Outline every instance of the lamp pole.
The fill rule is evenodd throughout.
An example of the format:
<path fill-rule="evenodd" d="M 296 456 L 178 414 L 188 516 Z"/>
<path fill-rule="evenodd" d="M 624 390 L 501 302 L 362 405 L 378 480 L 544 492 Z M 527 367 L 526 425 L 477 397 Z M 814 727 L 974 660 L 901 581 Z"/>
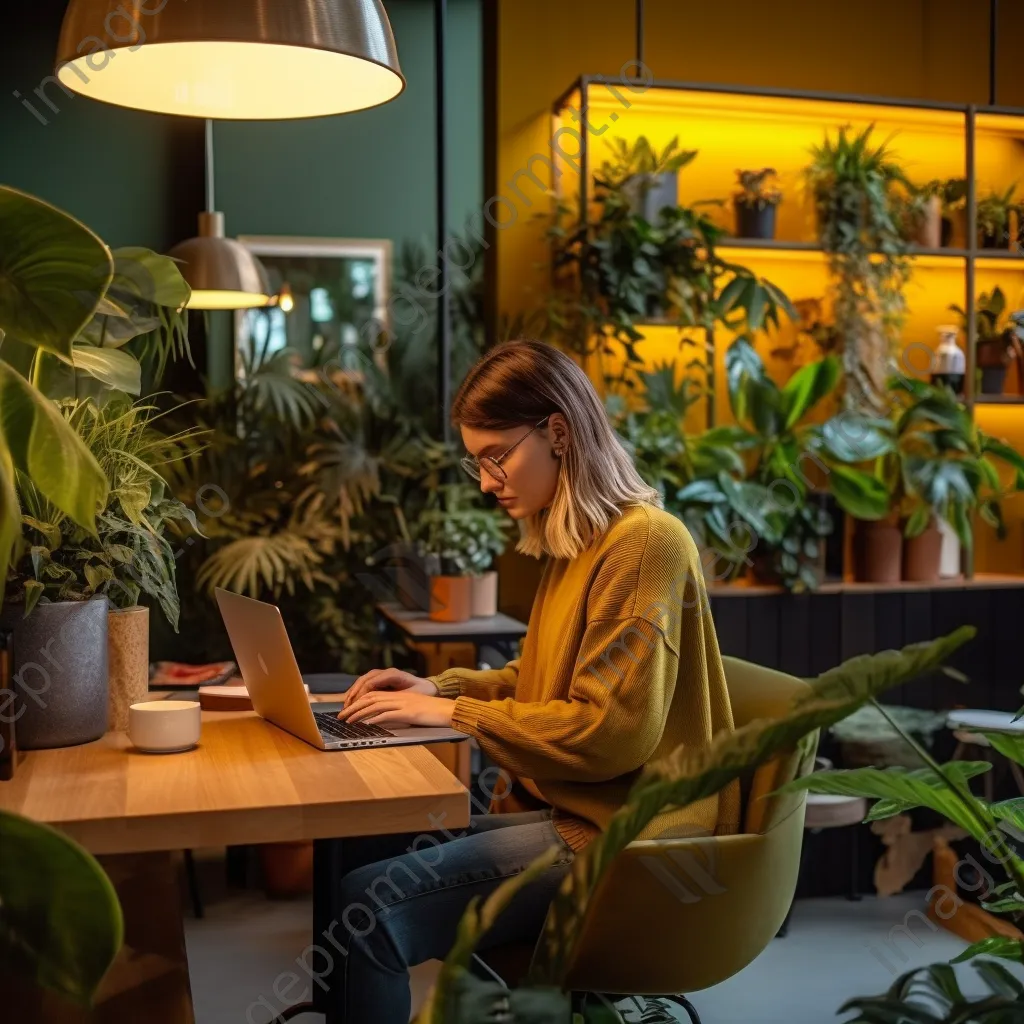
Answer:
<path fill-rule="evenodd" d="M 451 337 L 450 276 L 448 264 L 443 255 L 443 247 L 447 236 L 448 214 L 446 132 L 446 36 L 447 0 L 434 0 L 435 82 L 435 121 L 436 229 L 438 248 L 438 272 L 437 281 L 439 292 L 437 303 L 437 386 L 441 437 L 446 442 L 451 439 L 449 416 L 451 396 Z"/>

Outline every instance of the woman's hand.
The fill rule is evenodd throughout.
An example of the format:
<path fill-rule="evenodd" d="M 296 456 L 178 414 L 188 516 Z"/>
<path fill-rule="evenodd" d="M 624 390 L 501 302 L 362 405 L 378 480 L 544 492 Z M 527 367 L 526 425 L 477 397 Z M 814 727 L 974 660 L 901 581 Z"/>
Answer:
<path fill-rule="evenodd" d="M 386 669 L 375 669 L 359 677 L 344 695 L 343 702 L 346 708 L 359 698 L 372 691 L 410 691 L 431 696 L 437 696 L 437 687 L 428 679 L 392 668 Z"/>
<path fill-rule="evenodd" d="M 407 687 L 399 690 L 373 690 L 346 702 L 344 709 L 338 715 L 339 720 L 354 722 L 364 722 L 377 725 L 408 725 L 442 727 L 450 727 L 454 708 L 454 701 L 442 697 L 434 696 Z M 427 680 L 417 679 L 421 684 Z"/>

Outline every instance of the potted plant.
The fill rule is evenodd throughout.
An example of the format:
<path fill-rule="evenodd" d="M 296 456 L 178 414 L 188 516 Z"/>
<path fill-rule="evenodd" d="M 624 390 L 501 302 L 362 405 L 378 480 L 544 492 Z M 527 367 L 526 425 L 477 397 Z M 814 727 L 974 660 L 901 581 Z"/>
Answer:
<path fill-rule="evenodd" d="M 935 581 L 941 577 L 943 562 L 958 564 L 960 546 L 970 549 L 973 542 L 971 517 L 974 510 L 1002 536 L 1005 532 L 1000 505 L 1004 495 L 999 476 L 999 463 L 1014 473 L 1013 491 L 1024 485 L 1024 457 L 1008 445 L 980 431 L 949 389 L 911 378 L 894 377 L 890 385 L 893 402 L 893 433 L 874 459 L 873 474 L 888 497 L 879 514 L 860 518 L 874 521 L 874 526 L 859 522 L 854 544 L 857 579 L 868 582 Z M 956 549 L 944 555 L 943 548 L 951 543 Z"/>
<path fill-rule="evenodd" d="M 978 200 L 976 210 L 977 225 L 979 234 L 978 245 L 984 249 L 1008 249 L 1011 236 L 1010 216 L 1017 207 L 1013 200 L 1016 186 L 1012 184 L 1003 194 L 993 190 Z"/>
<path fill-rule="evenodd" d="M 548 306 L 547 323 L 560 342 L 582 358 L 616 356 L 612 343 L 620 345 L 623 359 L 616 361 L 616 372 L 625 364 L 642 363 L 635 347 L 643 337 L 642 326 L 654 319 L 682 328 L 698 328 L 708 333 L 721 324 L 741 336 L 779 323 L 780 314 L 796 315 L 787 297 L 774 284 L 753 274 L 748 268 L 723 259 L 716 245 L 725 232 L 700 207 L 721 204 L 717 199 L 687 206 L 662 207 L 657 224 L 636 213 L 630 196 L 634 180 L 642 174 L 629 146 L 616 139 L 615 158 L 604 163 L 595 177 L 595 193 L 590 215 L 579 223 L 577 210 L 560 204 L 548 233 L 556 247 L 554 263 L 558 285 Z M 653 168 L 682 167 L 696 156 L 690 151 L 681 151 L 674 138 L 653 164 Z M 651 147 L 641 138 L 633 149 Z M 615 379 L 606 373 L 608 384 Z"/>
<path fill-rule="evenodd" d="M 102 538 L 109 525 L 99 515 L 125 503 L 138 508 L 142 492 L 115 494 L 107 470 L 111 454 L 87 409 L 106 409 L 118 395 L 141 392 L 143 374 L 156 375 L 169 356 L 188 351 L 181 308 L 190 294 L 173 261 L 142 249 L 111 251 L 83 225 L 47 204 L 10 188 L 0 188 L 0 232 L 5 237 L 0 273 L 11 285 L 0 300 L 0 331 L 10 332 L 24 347 L 11 350 L 25 355 L 20 370 L 0 360 L 0 407 L 12 411 L 0 429 L 0 567 L 5 583 L 11 568 L 15 584 L 3 614 L 14 633 L 14 661 L 23 678 L 38 670 L 47 699 L 26 700 L 19 722 L 19 742 L 27 748 L 83 742 L 101 735 L 108 728 L 109 613 L 97 565 L 74 560 L 86 547 L 116 559 Z M 76 539 L 56 561 L 50 557 L 71 535 Z M 80 398 L 60 407 L 50 400 L 80 394 Z M 122 536 L 117 552 L 133 551 Z M 83 586 L 72 595 L 71 577 Z M 50 651 L 45 669 L 38 655 Z"/>
<path fill-rule="evenodd" d="M 1024 337 L 1024 311 L 1017 311 L 1006 316 L 1007 306 L 1005 296 L 1000 287 L 996 286 L 991 293 L 983 293 L 977 297 L 975 305 L 976 340 L 975 344 L 976 366 L 980 373 L 980 393 L 986 395 L 1002 395 L 1007 371 L 1010 359 L 1021 359 L 1024 355 L 1022 344 Z M 950 310 L 958 314 L 963 332 L 967 335 L 967 314 L 959 305 L 950 305 Z"/>
<path fill-rule="evenodd" d="M 748 564 L 747 554 L 756 546 L 756 537 L 767 528 L 763 517 L 769 494 L 762 485 L 744 479 L 747 468 L 741 451 L 751 440 L 741 428 L 723 426 L 695 434 L 685 432 L 686 413 L 706 391 L 693 377 L 680 373 L 675 362 L 658 364 L 650 371 L 636 370 L 627 383 L 638 392 L 639 401 L 628 404 L 620 393 L 610 394 L 605 403 L 611 422 L 630 451 L 641 477 L 660 492 L 666 509 L 684 522 L 699 548 L 704 577 L 709 583 L 736 579 Z"/>
<path fill-rule="evenodd" d="M 622 138 L 611 139 L 613 159 L 606 167 L 616 167 L 621 181 L 621 192 L 632 214 L 654 225 L 661 221 L 664 209 L 678 206 L 678 172 L 696 157 L 697 151 L 678 150 L 678 142 L 675 138 L 659 153 L 645 136 L 640 136 L 632 145 Z M 606 179 L 599 177 L 595 180 L 600 184 L 608 184 Z"/>
<path fill-rule="evenodd" d="M 820 243 L 828 258 L 835 326 L 840 339 L 844 382 L 843 397 L 847 408 L 874 415 L 884 412 L 887 400 L 886 387 L 891 358 L 897 346 L 905 310 L 904 289 L 911 272 L 907 243 L 902 231 L 900 190 L 907 191 L 910 184 L 886 143 L 876 144 L 872 139 L 873 125 L 856 134 L 848 127 L 841 128 L 834 139 L 827 134 L 823 143 L 812 150 L 812 161 L 806 173 L 817 214 Z"/>
<path fill-rule="evenodd" d="M 776 209 L 782 199 L 782 193 L 774 183 L 778 173 L 772 168 L 762 168 L 757 170 L 736 170 L 739 189 L 734 195 L 734 204 L 736 215 L 736 235 L 741 238 L 760 239 L 775 239 Z"/>
<path fill-rule="evenodd" d="M 966 232 L 964 225 L 964 215 L 966 207 L 967 185 L 967 178 L 951 178 L 942 183 L 940 195 L 942 213 L 940 242 L 943 247 L 950 247 L 958 238 L 963 238 L 963 245 L 967 247 Z"/>
<path fill-rule="evenodd" d="M 437 489 L 429 506 L 420 514 L 416 532 L 418 546 L 431 573 L 429 617 L 437 621 L 453 622 L 466 621 L 475 614 L 492 616 L 497 610 L 497 574 L 490 569 L 494 559 L 505 550 L 509 520 L 500 510 L 480 507 L 478 490 L 463 484 L 445 484 Z"/>
<path fill-rule="evenodd" d="M 906 200 L 906 227 L 908 239 L 919 247 L 932 249 L 939 248 L 942 244 L 942 194 L 944 183 L 937 179 L 920 186 L 913 185 L 908 188 Z"/>
<path fill-rule="evenodd" d="M 754 557 L 756 575 L 794 591 L 813 589 L 822 581 L 824 569 L 824 540 L 835 526 L 821 496 L 830 490 L 844 509 L 870 518 L 882 510 L 886 498 L 870 475 L 850 465 L 840 465 L 834 453 L 852 431 L 842 432 L 834 416 L 823 423 L 807 422 L 809 415 L 835 392 L 841 373 L 838 359 L 832 355 L 801 368 L 781 389 L 772 381 L 752 347 L 736 341 L 726 353 L 730 405 L 745 438 L 738 443 L 751 451 L 753 457 L 748 477 L 768 489 L 770 500 L 763 513 L 765 528 L 756 532 L 763 544 Z M 873 428 L 856 413 L 845 413 L 846 423 L 857 422 L 857 438 L 867 438 L 874 446 Z"/>
<path fill-rule="evenodd" d="M 98 513 L 95 537 L 46 500 L 37 487 L 27 481 L 18 487 L 23 515 L 23 555 L 13 561 L 9 576 L 9 600 L 22 606 L 27 621 L 43 624 L 66 603 L 100 601 L 106 622 L 109 693 L 102 714 L 102 731 L 127 729 L 129 705 L 144 699 L 149 687 L 149 608 L 138 604 L 142 595 L 158 603 L 171 626 L 177 631 L 179 608 L 175 579 L 175 552 L 165 533 L 169 524 L 183 523 L 198 531 L 194 514 L 181 502 L 168 495 L 161 469 L 184 455 L 183 447 L 196 437 L 196 428 L 170 438 L 155 430 L 156 406 L 131 402 L 124 396 L 110 396 L 102 405 L 92 399 L 60 401 L 57 407 L 102 467 L 109 485 L 108 500 Z M 46 745 L 59 738 L 50 732 L 51 716 L 27 714 L 27 735 L 34 740 L 36 727 L 45 731 Z M 80 670 L 77 657 L 72 671 Z"/>

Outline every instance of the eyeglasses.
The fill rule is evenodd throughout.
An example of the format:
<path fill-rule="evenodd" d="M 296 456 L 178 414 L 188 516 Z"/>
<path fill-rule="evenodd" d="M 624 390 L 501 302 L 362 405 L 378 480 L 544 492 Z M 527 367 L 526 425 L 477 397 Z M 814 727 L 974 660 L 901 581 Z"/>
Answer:
<path fill-rule="evenodd" d="M 538 422 L 510 447 L 498 456 L 484 456 L 479 458 L 469 455 L 464 456 L 461 460 L 461 466 L 469 476 L 478 481 L 481 479 L 481 470 L 485 471 L 490 477 L 499 482 L 503 482 L 507 479 L 507 475 L 501 465 L 521 443 L 535 431 L 544 425 L 550 417 L 546 416 Z"/>

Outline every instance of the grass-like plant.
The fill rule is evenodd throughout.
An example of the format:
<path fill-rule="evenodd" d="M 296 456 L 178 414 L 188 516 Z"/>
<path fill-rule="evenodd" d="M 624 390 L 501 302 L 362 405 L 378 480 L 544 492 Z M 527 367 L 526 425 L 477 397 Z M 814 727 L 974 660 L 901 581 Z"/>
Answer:
<path fill-rule="evenodd" d="M 59 412 L 100 467 L 107 483 L 107 500 L 97 514 L 95 534 L 85 529 L 49 500 L 28 476 L 17 476 L 23 532 L 11 570 L 12 596 L 21 599 L 27 616 L 39 600 L 85 600 L 102 593 L 117 607 L 135 607 L 141 593 L 157 601 L 171 625 L 177 630 L 180 603 L 175 582 L 175 552 L 165 532 L 174 522 L 198 531 L 194 512 L 170 494 L 163 474 L 170 465 L 184 457 L 186 444 L 196 445 L 201 433 L 196 427 L 168 436 L 155 427 L 160 412 L 153 403 L 113 400 L 101 405 L 89 399 L 58 402 Z"/>

